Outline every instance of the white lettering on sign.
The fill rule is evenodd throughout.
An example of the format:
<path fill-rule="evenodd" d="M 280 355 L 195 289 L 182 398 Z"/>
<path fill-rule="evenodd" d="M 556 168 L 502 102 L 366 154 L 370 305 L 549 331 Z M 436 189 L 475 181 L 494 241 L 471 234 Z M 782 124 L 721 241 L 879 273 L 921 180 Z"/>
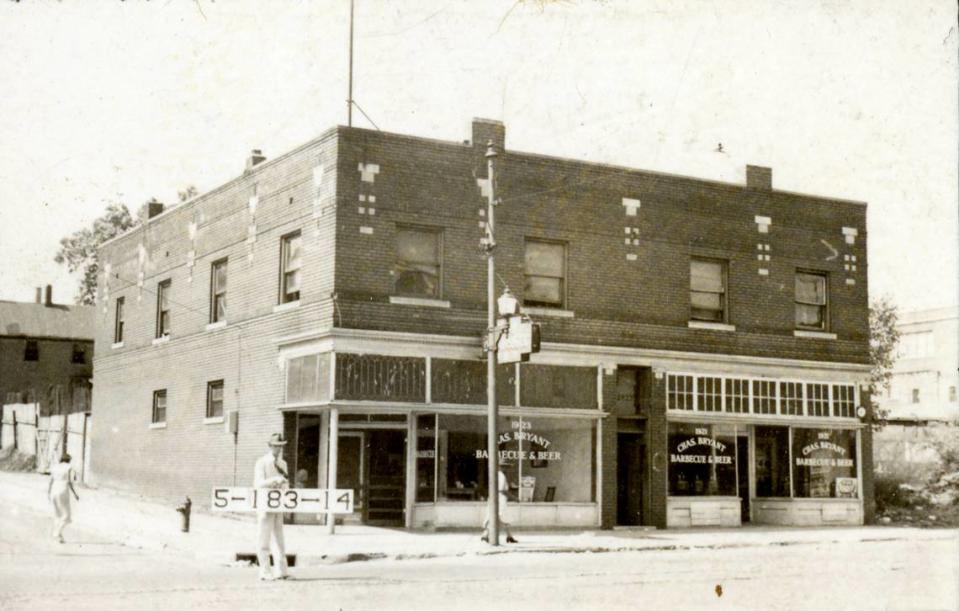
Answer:
<path fill-rule="evenodd" d="M 797 466 L 805 466 L 836 467 L 853 467 L 853 460 L 849 458 L 811 458 L 797 457 L 796 462 Z"/>
<path fill-rule="evenodd" d="M 561 461 L 561 452 L 555 451 L 510 450 L 498 450 L 499 460 L 538 460 Z M 488 459 L 488 450 L 475 450 L 475 459 Z"/>
<path fill-rule="evenodd" d="M 681 453 L 696 446 L 703 446 L 712 447 L 721 452 L 726 452 L 727 445 L 711 437 L 700 436 L 691 438 L 679 443 L 676 448 L 677 452 Z"/>
<path fill-rule="evenodd" d="M 829 441 L 817 441 L 803 447 L 801 451 L 804 456 L 818 450 L 824 450 L 834 452 L 840 455 L 845 455 L 847 451 L 846 449 L 836 444 Z"/>
<path fill-rule="evenodd" d="M 291 513 L 352 513 L 354 508 L 353 489 L 347 489 L 264 489 L 233 487 L 214 487 L 212 491 L 211 512 L 255 512 L 264 511 L 270 513 L 286 512 Z"/>

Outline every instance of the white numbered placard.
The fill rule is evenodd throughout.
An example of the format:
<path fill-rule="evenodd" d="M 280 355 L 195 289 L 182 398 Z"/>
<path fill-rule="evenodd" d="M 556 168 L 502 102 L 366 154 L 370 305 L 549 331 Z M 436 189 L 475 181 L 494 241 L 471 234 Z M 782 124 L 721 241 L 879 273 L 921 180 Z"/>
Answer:
<path fill-rule="evenodd" d="M 353 489 L 307 489 L 303 488 L 289 489 L 262 489 L 238 487 L 215 487 L 212 491 L 211 511 L 216 512 L 255 512 L 259 511 L 293 513 L 352 513 L 354 508 Z"/>

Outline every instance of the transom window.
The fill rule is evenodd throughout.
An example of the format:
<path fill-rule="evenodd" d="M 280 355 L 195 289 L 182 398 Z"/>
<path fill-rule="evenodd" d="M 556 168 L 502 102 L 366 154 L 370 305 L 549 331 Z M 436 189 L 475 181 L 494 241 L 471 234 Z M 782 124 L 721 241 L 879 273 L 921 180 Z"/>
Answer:
<path fill-rule="evenodd" d="M 227 260 L 223 259 L 213 263 L 211 269 L 210 321 L 211 322 L 218 322 L 226 320 L 227 306 Z"/>
<path fill-rule="evenodd" d="M 207 391 L 206 417 L 210 418 L 223 417 L 223 402 L 224 380 L 216 380 L 208 382 Z"/>
<path fill-rule="evenodd" d="M 302 255 L 302 240 L 300 230 L 282 237 L 281 242 L 281 280 L 280 303 L 288 303 L 300 300 Z"/>
<path fill-rule="evenodd" d="M 156 338 L 164 337 L 170 334 L 171 321 L 170 306 L 170 302 L 171 280 L 162 281 L 158 286 L 157 295 L 157 311 Z"/>
<path fill-rule="evenodd" d="M 525 244 L 525 280 L 523 304 L 527 306 L 561 308 L 565 307 L 566 295 L 566 245 L 562 243 L 528 239 Z"/>
<path fill-rule="evenodd" d="M 166 422 L 167 398 L 167 393 L 166 389 L 153 391 L 153 400 L 151 421 L 153 424 Z"/>
<path fill-rule="evenodd" d="M 839 384 L 773 379 L 753 379 L 682 373 L 668 373 L 666 377 L 666 398 L 668 411 L 677 411 L 713 413 L 766 415 L 775 417 L 806 416 L 825 418 L 856 418 L 856 389 L 854 384 Z"/>
<path fill-rule="evenodd" d="M 795 309 L 796 327 L 800 329 L 823 330 L 827 329 L 827 278 L 825 274 L 811 272 L 797 271 L 795 282 Z"/>
<path fill-rule="evenodd" d="M 690 318 L 694 320 L 723 323 L 726 319 L 726 265 L 724 261 L 704 259 L 691 259 L 690 264 Z"/>
<path fill-rule="evenodd" d="M 396 248 L 393 272 L 393 295 L 428 298 L 440 298 L 442 293 L 441 287 L 442 271 L 442 232 L 435 229 L 404 227 L 398 227 L 396 231 Z"/>

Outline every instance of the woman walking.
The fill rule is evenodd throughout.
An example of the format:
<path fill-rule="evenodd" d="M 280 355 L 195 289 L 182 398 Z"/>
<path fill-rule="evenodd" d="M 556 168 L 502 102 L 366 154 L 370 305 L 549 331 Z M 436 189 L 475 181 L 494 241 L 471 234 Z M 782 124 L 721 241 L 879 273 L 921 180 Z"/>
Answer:
<path fill-rule="evenodd" d="M 78 502 L 79 498 L 73 486 L 74 471 L 70 465 L 71 459 L 70 454 L 63 454 L 59 463 L 51 468 L 48 489 L 48 497 L 52 503 L 54 515 L 54 522 L 52 534 L 54 540 L 60 543 L 64 542 L 62 534 L 65 527 L 71 520 L 70 494 L 72 493 Z"/>

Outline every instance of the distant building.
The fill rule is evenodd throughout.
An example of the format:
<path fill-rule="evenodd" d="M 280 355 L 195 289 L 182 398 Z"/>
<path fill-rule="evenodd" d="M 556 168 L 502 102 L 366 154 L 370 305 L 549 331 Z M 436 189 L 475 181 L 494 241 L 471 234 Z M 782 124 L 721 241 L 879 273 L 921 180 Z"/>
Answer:
<path fill-rule="evenodd" d="M 35 303 L 0 301 L 0 400 L 3 404 L 40 403 L 40 415 L 63 414 L 89 410 L 94 343 L 94 307 L 56 304 L 52 300 L 52 287 L 47 285 L 45 293 L 38 287 Z"/>
<path fill-rule="evenodd" d="M 897 359 L 888 391 L 878 397 L 880 407 L 887 410 L 889 422 L 904 424 L 923 424 L 929 422 L 948 422 L 959 423 L 959 400 L 956 393 L 959 388 L 959 307 L 923 310 L 900 313 L 898 328 L 901 334 Z"/>
<path fill-rule="evenodd" d="M 242 175 L 109 241 L 100 250 L 92 469 L 97 482 L 156 495 L 209 497 L 213 485 L 250 485 L 252 468 L 271 432 L 285 431 L 290 472 L 306 469 L 308 486 L 324 487 L 335 472 L 337 488 L 353 488 L 357 504 L 351 520 L 414 527 L 480 527 L 487 507 L 486 367 L 480 338 L 486 328 L 487 271 L 485 253 L 488 142 L 497 154 L 497 294 L 505 283 L 542 328 L 542 350 L 527 363 L 500 365 L 498 447 L 515 493 L 506 518 L 517 526 L 611 527 L 617 525 L 861 524 L 872 512 L 872 436 L 867 421 L 869 353 L 865 203 L 774 190 L 771 169 L 747 165 L 744 184 L 732 184 L 508 150 L 502 122 L 476 119 L 469 142 L 436 140 L 341 126 L 269 161 L 255 150 Z"/>

